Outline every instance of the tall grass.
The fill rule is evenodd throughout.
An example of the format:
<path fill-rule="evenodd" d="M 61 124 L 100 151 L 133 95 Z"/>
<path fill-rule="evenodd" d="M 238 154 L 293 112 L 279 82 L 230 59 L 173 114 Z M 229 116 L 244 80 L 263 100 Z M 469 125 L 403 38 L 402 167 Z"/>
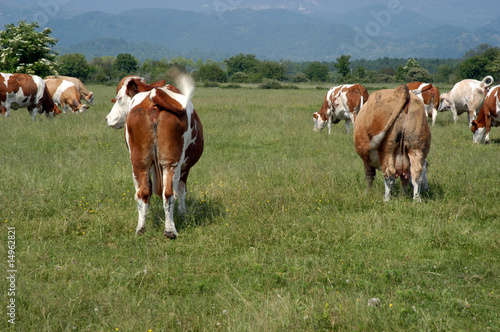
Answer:
<path fill-rule="evenodd" d="M 7 226 L 16 228 L 16 326 L 9 325 L 6 314 L 0 321 L 0 328 L 28 331 L 216 331 L 301 331 L 326 330 L 344 331 L 499 330 L 499 270 L 500 132 L 492 129 L 492 145 L 474 145 L 464 115 L 454 127 L 450 113 L 440 113 L 432 134 L 429 177 L 430 190 L 419 205 L 397 187 L 395 199 L 383 203 L 383 181 L 378 173 L 372 191 L 367 193 L 362 164 L 354 149 L 352 136 L 341 123 L 333 127 L 332 134 L 313 132 L 312 113 L 320 109 L 326 90 L 305 87 L 297 90 L 223 89 L 198 88 L 193 101 L 204 127 L 206 146 L 200 162 L 193 168 L 188 181 L 187 215 L 175 218 L 180 237 L 174 241 L 163 239 L 163 212 L 159 197 L 153 199 L 147 222 L 147 232 L 141 237 L 133 236 L 137 219 L 130 163 L 122 132 L 108 128 L 104 120 L 115 92 L 113 87 L 92 86 L 97 102 L 86 114 L 64 114 L 51 121 L 41 116 L 33 123 L 25 110 L 13 111 L 9 119 L 0 119 L 0 211 L 3 249 L 7 247 Z M 9 300 L 7 279 L 0 279 L 3 314 Z M 380 307 L 367 306 L 369 298 L 380 298 Z"/>

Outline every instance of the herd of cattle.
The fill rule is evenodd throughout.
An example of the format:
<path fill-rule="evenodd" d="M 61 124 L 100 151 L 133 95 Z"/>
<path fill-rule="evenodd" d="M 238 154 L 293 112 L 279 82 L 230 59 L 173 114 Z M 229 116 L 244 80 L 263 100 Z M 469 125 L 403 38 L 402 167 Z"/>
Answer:
<path fill-rule="evenodd" d="M 391 89 L 378 90 L 369 95 L 366 88 L 358 84 L 333 87 L 328 91 L 320 111 L 313 114 L 316 132 L 327 126 L 330 135 L 332 125 L 344 119 L 347 132 L 353 122 L 355 149 L 363 161 L 368 187 L 372 184 L 377 169 L 382 170 L 385 186 L 385 201 L 390 199 L 396 179 L 400 176 L 404 189 L 412 182 L 414 199 L 420 200 L 420 188 L 427 188 L 427 165 L 426 157 L 430 149 L 431 133 L 427 117 L 434 126 L 438 112 L 451 110 L 455 124 L 458 116 L 466 111 L 475 143 L 489 142 L 489 133 L 492 126 L 500 126 L 500 85 L 489 89 L 494 80 L 488 75 L 482 81 L 467 79 L 457 83 L 449 93 L 440 94 L 438 88 L 428 83 L 414 82 Z M 118 83 L 116 97 L 112 100 L 114 104 L 106 119 L 108 126 L 116 129 L 125 128 L 125 139 L 130 154 L 138 213 L 138 223 L 135 234 L 141 235 L 145 230 L 146 217 L 151 196 L 155 193 L 162 197 L 165 213 L 165 238 L 176 238 L 178 234 L 174 222 L 173 208 L 175 200 L 179 200 L 178 212 L 185 213 L 186 183 L 190 168 L 198 161 L 202 154 L 204 145 L 202 125 L 191 101 L 195 85 L 190 75 L 176 74 L 176 88 L 161 81 L 149 84 L 140 76 L 127 76 Z M 50 76 L 43 80 L 36 75 L 0 73 L 0 113 L 8 116 L 11 109 L 27 108 L 34 120 L 37 113 L 53 116 L 69 109 L 73 112 L 86 112 L 88 105 L 80 103 L 82 99 L 89 104 L 93 104 L 93 93 L 87 90 L 79 79 L 62 76 Z"/>

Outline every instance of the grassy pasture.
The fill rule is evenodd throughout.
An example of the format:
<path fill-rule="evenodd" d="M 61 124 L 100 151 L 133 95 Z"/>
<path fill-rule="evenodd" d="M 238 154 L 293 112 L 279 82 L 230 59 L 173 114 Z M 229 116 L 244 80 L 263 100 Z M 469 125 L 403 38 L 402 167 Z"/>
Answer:
<path fill-rule="evenodd" d="M 107 127 L 104 120 L 116 88 L 91 85 L 97 103 L 85 114 L 63 114 L 51 121 L 40 115 L 34 123 L 25 110 L 12 111 L 10 118 L 0 120 L 0 213 L 2 249 L 7 247 L 8 227 L 16 227 L 16 325 L 9 324 L 7 312 L 9 281 L 1 277 L 1 329 L 25 331 L 371 331 L 496 331 L 500 330 L 499 273 L 500 129 L 492 129 L 490 145 L 475 145 L 463 114 L 455 127 L 450 113 L 438 114 L 437 125 L 433 128 L 428 177 L 430 190 L 418 205 L 397 186 L 393 201 L 383 203 L 383 180 L 378 172 L 373 191 L 367 193 L 362 164 L 353 147 L 352 133 L 346 134 L 343 122 L 333 127 L 332 134 L 312 132 L 312 113 L 320 108 L 327 88 L 302 87 L 298 90 L 220 89 L 197 88 L 193 102 L 204 126 L 205 150 L 200 161 L 192 170 L 188 184 L 187 215 L 175 218 L 180 237 L 173 242 L 163 238 L 163 212 L 159 197 L 153 199 L 144 236 L 134 237 L 137 218 L 131 168 L 122 132 Z M 7 249 L 2 258 L 2 275 L 7 274 Z M 380 298 L 378 308 L 366 305 L 370 298 Z"/>

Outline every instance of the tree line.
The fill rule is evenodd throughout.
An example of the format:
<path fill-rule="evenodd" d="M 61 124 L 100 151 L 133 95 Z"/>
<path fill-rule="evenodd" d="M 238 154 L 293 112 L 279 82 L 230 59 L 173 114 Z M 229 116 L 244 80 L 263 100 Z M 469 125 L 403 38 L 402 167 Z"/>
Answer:
<path fill-rule="evenodd" d="M 35 22 L 20 21 L 18 25 L 11 24 L 5 25 L 5 30 L 0 32 L 0 72 L 24 72 L 44 76 L 55 74 L 77 77 L 87 82 L 105 84 L 115 84 L 125 75 L 136 74 L 144 77 L 149 81 L 168 79 L 168 73 L 174 65 L 192 73 L 196 81 L 208 84 L 229 83 L 238 84 L 243 83 L 288 82 L 293 83 L 320 82 L 343 83 L 347 82 L 370 83 L 404 83 L 412 81 L 453 83 L 464 78 L 481 79 L 487 75 L 492 75 L 496 81 L 500 81 L 500 48 L 486 44 L 482 44 L 466 53 L 461 59 L 417 59 L 383 58 L 375 60 L 351 59 L 351 55 L 341 55 L 335 61 L 329 62 L 312 61 L 308 62 L 293 62 L 289 60 L 274 61 L 257 59 L 255 55 L 241 53 L 220 61 L 187 59 L 182 57 L 157 60 L 147 59 L 141 63 L 133 55 L 126 53 L 110 56 L 97 57 L 88 61 L 82 53 L 71 53 L 58 56 L 52 48 L 58 41 L 50 36 L 51 30 L 47 28 L 40 32 L 36 31 L 40 26 Z"/>

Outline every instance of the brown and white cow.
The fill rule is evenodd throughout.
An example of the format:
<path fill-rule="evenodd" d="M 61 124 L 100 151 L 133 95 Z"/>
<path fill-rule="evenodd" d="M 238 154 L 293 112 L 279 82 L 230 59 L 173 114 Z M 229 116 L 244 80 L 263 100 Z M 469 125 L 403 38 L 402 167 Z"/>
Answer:
<path fill-rule="evenodd" d="M 368 93 L 366 89 L 359 84 L 355 84 L 351 85 L 342 85 L 330 88 L 324 100 L 324 102 L 319 112 L 313 113 L 315 126 L 314 127 L 314 131 L 319 131 L 328 125 L 328 134 L 332 133 L 331 132 L 332 123 L 337 123 L 342 120 L 345 120 L 345 126 L 348 133 L 349 133 L 350 122 L 354 122 L 357 114 L 368 98 Z"/>
<path fill-rule="evenodd" d="M 377 168 L 383 172 L 385 187 L 385 201 L 390 200 L 396 179 L 399 175 L 405 190 L 410 180 L 413 185 L 413 198 L 420 201 L 420 188 L 427 185 L 427 166 L 426 157 L 430 148 L 431 134 L 422 101 L 408 90 L 408 86 L 402 85 L 396 89 L 380 90 L 372 93 L 368 101 L 361 109 L 354 125 L 354 137 L 355 149 L 363 161 L 368 187 L 371 188 Z"/>
<path fill-rule="evenodd" d="M 489 134 L 492 126 L 495 127 L 500 127 L 500 85 L 492 88 L 487 95 L 476 119 L 472 123 L 471 130 L 473 133 L 473 143 L 479 143 L 483 141 L 483 139 L 486 145 L 490 142 Z"/>
<path fill-rule="evenodd" d="M 421 99 L 425 106 L 425 110 L 427 115 L 432 121 L 432 125 L 434 126 L 436 121 L 437 115 L 437 109 L 439 109 L 440 103 L 440 96 L 439 89 L 433 85 L 429 83 L 415 82 L 411 82 L 407 84 L 410 91 L 411 92 Z"/>
<path fill-rule="evenodd" d="M 125 139 L 129 149 L 133 172 L 134 183 L 136 191 L 135 198 L 138 210 L 138 224 L 136 230 L 138 236 L 145 231 L 146 216 L 151 196 L 155 193 L 163 198 L 165 214 L 165 224 L 164 237 L 175 239 L 178 235 L 174 222 L 174 208 L 175 198 L 179 199 L 178 211 L 182 214 L 186 212 L 185 202 L 187 178 L 191 167 L 200 159 L 204 147 L 203 130 L 200 120 L 190 100 L 194 91 L 194 82 L 190 76 L 184 74 L 177 77 L 177 85 L 179 89 L 170 85 L 159 87 L 148 85 L 139 77 L 126 77 L 121 81 L 112 111 L 107 116 L 108 125 L 118 129 L 123 122 L 125 129 Z"/>
<path fill-rule="evenodd" d="M 450 92 L 441 94 L 441 105 L 438 111 L 442 112 L 443 111 L 451 110 L 455 125 L 460 114 L 467 112 L 469 127 L 472 125 L 472 122 L 476 117 L 483 103 L 484 99 L 488 92 L 488 88 L 493 82 L 493 77 L 487 76 L 481 81 L 470 79 L 466 79 L 456 83 Z"/>
<path fill-rule="evenodd" d="M 16 74 L 0 73 L 0 112 L 7 117 L 10 113 L 11 109 L 27 108 L 34 121 L 37 113 L 46 113 L 47 117 L 62 113 L 54 103 L 46 86 L 44 81 L 38 76 L 34 75 L 15 73 Z"/>
<path fill-rule="evenodd" d="M 81 81 L 80 79 L 74 77 L 66 76 L 48 76 L 44 79 L 52 79 L 57 78 L 65 80 L 73 83 L 83 99 L 88 103 L 91 105 L 94 105 L 94 97 L 93 92 L 89 91 Z"/>
<path fill-rule="evenodd" d="M 88 110 L 88 106 L 80 102 L 81 96 L 74 84 L 71 82 L 61 79 L 53 78 L 55 79 L 46 79 L 44 80 L 54 102 L 55 103 L 62 108 L 63 112 L 69 109 L 74 113 L 82 113 Z"/>

